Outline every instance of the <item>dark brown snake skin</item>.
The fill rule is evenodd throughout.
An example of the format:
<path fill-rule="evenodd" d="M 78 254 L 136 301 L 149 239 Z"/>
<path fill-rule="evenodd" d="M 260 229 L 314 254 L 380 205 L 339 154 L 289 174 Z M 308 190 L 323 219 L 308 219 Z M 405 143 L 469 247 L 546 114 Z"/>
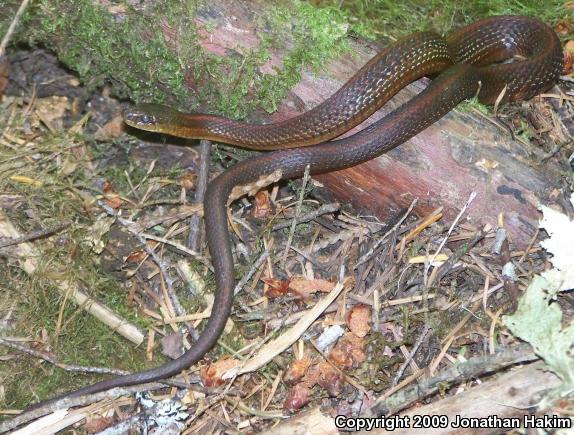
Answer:
<path fill-rule="evenodd" d="M 103 381 L 59 397 L 80 396 L 118 387 L 150 382 L 173 376 L 197 362 L 213 347 L 223 330 L 231 311 L 234 285 L 234 268 L 227 224 L 226 202 L 233 187 L 254 182 L 264 175 L 280 169 L 283 179 L 300 177 L 308 164 L 312 175 L 353 166 L 373 158 L 404 142 L 442 117 L 462 101 L 477 95 L 481 102 L 492 104 L 506 87 L 502 102 L 527 99 L 549 88 L 556 83 L 562 70 L 563 58 L 560 42 L 552 29 L 538 20 L 513 16 L 501 16 L 482 20 L 450 33 L 444 39 L 432 33 L 419 33 L 398 42 L 375 57 L 364 67 L 337 93 L 316 108 L 297 117 L 278 124 L 264 125 L 250 125 L 208 115 L 185 115 L 160 106 L 139 106 L 125 113 L 126 122 L 139 128 L 181 136 L 211 139 L 256 149 L 290 148 L 322 142 L 318 145 L 266 153 L 241 162 L 217 177 L 209 184 L 204 205 L 204 213 L 208 244 L 215 271 L 216 289 L 212 313 L 197 342 L 181 357 L 154 369 Z M 441 72 L 426 89 L 406 104 L 360 132 L 348 138 L 326 142 L 361 122 L 409 82 L 420 76 Z M 520 62 L 492 64 L 516 56 L 524 57 Z"/>

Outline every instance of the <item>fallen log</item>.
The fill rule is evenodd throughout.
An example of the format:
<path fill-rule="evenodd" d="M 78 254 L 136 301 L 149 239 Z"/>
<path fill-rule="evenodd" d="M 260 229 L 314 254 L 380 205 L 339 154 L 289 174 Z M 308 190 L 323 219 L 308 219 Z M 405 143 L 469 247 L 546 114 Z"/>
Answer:
<path fill-rule="evenodd" d="M 526 247 L 536 231 L 539 215 L 536 206 L 539 201 L 546 204 L 556 204 L 563 212 L 573 213 L 566 198 L 570 196 L 568 188 L 561 180 L 563 169 L 557 160 L 539 161 L 540 151 L 512 137 L 510 132 L 490 117 L 476 112 L 456 110 L 451 113 L 404 144 L 378 158 L 355 167 L 316 177 L 325 187 L 328 195 L 384 220 L 397 214 L 418 198 L 415 213 L 423 215 L 440 206 L 444 207 L 447 220 L 454 218 L 474 190 L 478 194 L 466 214 L 469 223 L 479 226 L 486 224 L 496 225 L 499 215 L 503 214 L 504 224 L 515 247 Z M 303 73 L 302 78 L 271 117 L 272 121 L 282 120 L 302 113 L 330 96 L 365 63 L 376 53 L 376 49 L 364 41 L 351 41 L 351 50 L 333 61 L 319 74 L 309 71 Z M 258 38 L 258 29 L 252 25 L 252 16 L 243 9 L 234 9 L 233 26 L 225 14 L 205 16 L 199 19 L 200 26 L 210 26 L 213 30 L 202 42 L 205 48 L 213 52 L 221 53 L 246 47 L 253 48 Z M 357 131 L 407 101 L 427 85 L 428 79 L 422 79 L 403 90 L 386 106 L 350 133 Z M 269 63 L 280 64 L 282 53 L 276 53 Z"/>

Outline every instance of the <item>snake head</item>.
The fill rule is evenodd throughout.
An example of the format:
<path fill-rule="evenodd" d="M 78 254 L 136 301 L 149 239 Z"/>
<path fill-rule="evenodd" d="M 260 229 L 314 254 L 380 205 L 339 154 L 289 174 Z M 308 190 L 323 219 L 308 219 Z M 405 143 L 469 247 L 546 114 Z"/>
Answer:
<path fill-rule="evenodd" d="M 135 128 L 147 131 L 163 133 L 167 132 L 166 128 L 172 124 L 179 114 L 180 113 L 176 110 L 164 105 L 149 103 L 143 103 L 127 109 L 123 113 L 124 122 L 128 125 Z"/>

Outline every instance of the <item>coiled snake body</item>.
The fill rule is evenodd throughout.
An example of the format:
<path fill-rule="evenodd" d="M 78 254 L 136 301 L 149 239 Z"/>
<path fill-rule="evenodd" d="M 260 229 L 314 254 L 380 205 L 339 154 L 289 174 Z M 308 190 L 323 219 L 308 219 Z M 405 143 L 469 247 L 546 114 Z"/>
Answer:
<path fill-rule="evenodd" d="M 125 123 L 138 128 L 185 137 L 204 138 L 260 150 L 291 148 L 264 154 L 243 161 L 221 174 L 209 184 L 204 205 L 204 213 L 208 245 L 215 271 L 216 289 L 212 313 L 200 337 L 184 355 L 155 369 L 109 379 L 64 395 L 59 398 L 89 394 L 116 387 L 145 383 L 170 377 L 197 362 L 213 347 L 223 330 L 231 311 L 234 284 L 233 261 L 227 225 L 226 202 L 233 186 L 254 182 L 261 176 L 280 169 L 283 179 L 300 177 L 308 164 L 312 175 L 349 167 L 371 159 L 404 142 L 442 117 L 463 100 L 477 95 L 481 102 L 491 104 L 501 95 L 500 101 L 513 101 L 530 98 L 555 84 L 562 70 L 563 58 L 560 42 L 552 29 L 536 19 L 513 16 L 498 16 L 479 21 L 448 34 L 445 38 L 429 32 L 415 34 L 399 41 L 373 58 L 335 94 L 317 107 L 299 116 L 277 124 L 257 125 L 238 122 L 210 115 L 188 115 L 158 105 L 142 105 L 125 111 Z M 343 139 L 326 142 L 359 124 L 408 83 L 422 76 L 440 73 L 423 92 L 382 119 L 354 135 Z M 523 60 L 510 63 L 500 63 L 516 55 L 522 56 Z"/>

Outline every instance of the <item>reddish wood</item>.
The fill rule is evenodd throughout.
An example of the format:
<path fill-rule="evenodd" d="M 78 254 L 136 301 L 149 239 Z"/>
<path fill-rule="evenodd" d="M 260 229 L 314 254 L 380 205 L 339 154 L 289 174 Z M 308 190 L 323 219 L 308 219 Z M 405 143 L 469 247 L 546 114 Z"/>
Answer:
<path fill-rule="evenodd" d="M 538 212 L 535 206 L 538 197 L 544 203 L 558 203 L 559 208 L 571 213 L 571 209 L 563 198 L 569 195 L 567 188 L 560 183 L 560 169 L 556 163 L 549 162 L 539 166 L 532 162 L 523 144 L 513 141 L 508 132 L 496 126 L 483 117 L 467 113 L 451 112 L 447 116 L 406 143 L 383 156 L 353 168 L 317 177 L 334 196 L 384 220 L 410 204 L 415 197 L 419 199 L 415 213 L 422 214 L 443 205 L 447 220 L 452 219 L 466 202 L 471 192 L 476 191 L 477 197 L 465 215 L 468 220 L 478 226 L 487 223 L 495 225 L 499 214 L 503 212 L 505 225 L 515 246 L 522 247 L 528 244 L 537 226 Z M 280 120 L 302 113 L 330 96 L 369 59 L 375 54 L 376 50 L 362 41 L 352 41 L 352 51 L 331 62 L 321 74 L 305 72 L 300 82 L 291 91 L 271 120 Z M 259 42 L 258 28 L 253 24 L 252 4 L 226 1 L 227 14 L 201 14 L 197 24 L 201 28 L 208 24 L 214 29 L 211 33 L 201 32 L 204 47 L 213 53 L 223 55 L 228 50 L 242 51 L 256 47 Z M 406 101 L 422 89 L 428 81 L 422 80 L 407 87 L 389 104 L 365 123 L 373 122 L 398 105 Z M 270 61 L 262 68 L 262 72 L 269 73 L 273 66 L 281 66 L 282 53 L 274 52 Z"/>

